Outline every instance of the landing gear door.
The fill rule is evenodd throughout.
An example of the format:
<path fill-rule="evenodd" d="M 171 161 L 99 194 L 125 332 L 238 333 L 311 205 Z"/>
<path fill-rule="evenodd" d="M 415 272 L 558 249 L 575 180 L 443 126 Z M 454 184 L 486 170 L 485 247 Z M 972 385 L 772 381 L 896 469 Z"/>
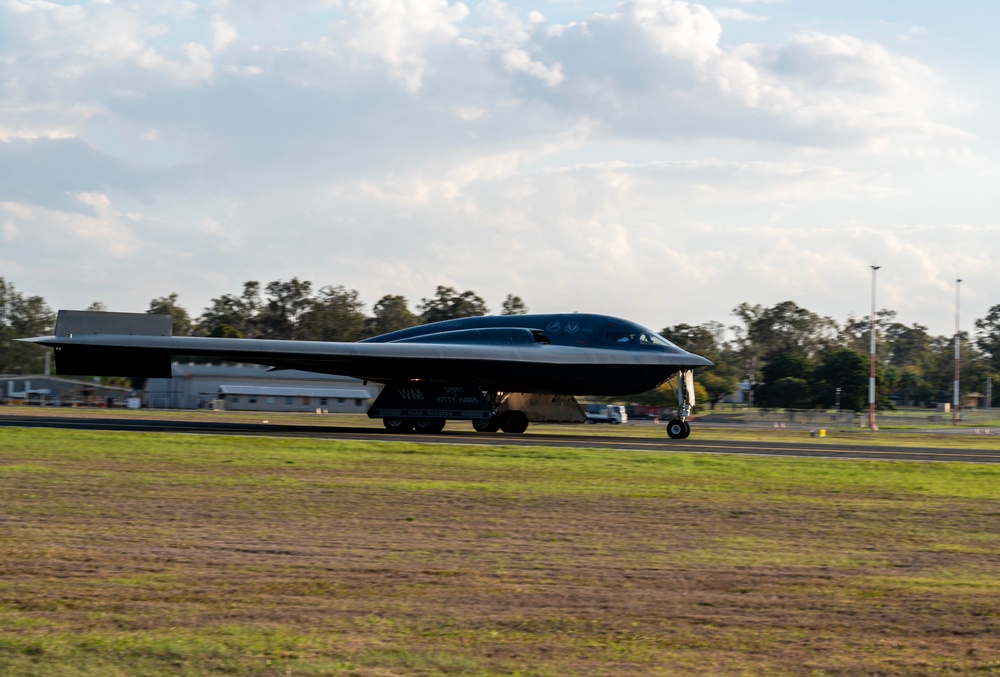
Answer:
<path fill-rule="evenodd" d="M 489 419 L 492 414 L 492 409 L 481 391 L 473 386 L 429 384 L 425 382 L 388 383 L 370 408 L 367 415 L 371 418 L 435 418 L 472 420 Z"/>
<path fill-rule="evenodd" d="M 692 410 L 696 404 L 693 371 L 689 369 L 683 371 L 683 387 L 685 394 L 686 405 Z"/>

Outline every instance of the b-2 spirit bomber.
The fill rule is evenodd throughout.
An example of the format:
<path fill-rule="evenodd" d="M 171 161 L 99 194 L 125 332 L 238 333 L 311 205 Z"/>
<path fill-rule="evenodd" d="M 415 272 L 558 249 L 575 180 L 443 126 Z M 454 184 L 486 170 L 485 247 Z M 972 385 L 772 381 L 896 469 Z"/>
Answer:
<path fill-rule="evenodd" d="M 531 421 L 586 421 L 586 417 L 574 396 L 625 396 L 650 390 L 668 380 L 678 398 L 678 415 L 666 425 L 670 438 L 686 438 L 690 433 L 688 417 L 694 404 L 693 368 L 713 365 L 709 360 L 679 348 L 656 333 L 626 320 L 595 314 L 549 314 L 469 317 L 417 326 L 352 343 L 173 336 L 170 315 L 59 310 L 54 336 L 21 339 L 54 348 L 57 374 L 170 378 L 174 356 L 194 356 L 265 365 L 274 370 L 292 369 L 351 377 L 383 384 L 382 391 L 369 408 L 368 417 L 380 419 L 389 431 L 440 433 L 447 420 L 468 420 L 479 432 L 523 433 Z"/>

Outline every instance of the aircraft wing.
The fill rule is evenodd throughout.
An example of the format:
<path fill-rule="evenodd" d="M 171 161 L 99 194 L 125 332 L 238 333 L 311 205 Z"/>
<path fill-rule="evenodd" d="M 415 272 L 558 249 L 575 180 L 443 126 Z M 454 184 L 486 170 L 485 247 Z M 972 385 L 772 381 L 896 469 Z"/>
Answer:
<path fill-rule="evenodd" d="M 677 349 L 676 353 L 554 345 L 540 331 L 519 327 L 507 327 L 445 331 L 399 341 L 350 343 L 171 336 L 160 315 L 61 311 L 54 336 L 20 339 L 54 348 L 58 374 L 72 374 L 170 378 L 172 361 L 181 356 L 201 357 L 346 376 L 378 382 L 421 381 L 476 384 L 487 390 L 585 395 L 629 394 L 651 389 L 679 370 L 712 364 L 704 358 Z"/>

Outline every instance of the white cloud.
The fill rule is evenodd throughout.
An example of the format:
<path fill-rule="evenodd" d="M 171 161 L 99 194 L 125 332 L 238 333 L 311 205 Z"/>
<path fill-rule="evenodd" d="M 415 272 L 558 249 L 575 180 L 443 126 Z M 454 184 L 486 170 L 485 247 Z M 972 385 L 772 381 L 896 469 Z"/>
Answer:
<path fill-rule="evenodd" d="M 637 27 L 648 36 L 657 50 L 665 55 L 696 63 L 702 63 L 721 53 L 718 45 L 722 27 L 709 10 L 701 4 L 690 5 L 682 0 L 629 0 L 619 5 L 620 16 Z"/>
<path fill-rule="evenodd" d="M 213 16 L 210 20 L 210 24 L 212 35 L 212 52 L 219 52 L 225 49 L 229 46 L 236 40 L 238 32 L 235 26 L 224 18 L 220 16 Z"/>
<path fill-rule="evenodd" d="M 553 66 L 547 66 L 540 62 L 532 60 L 528 52 L 521 49 L 509 49 L 503 53 L 502 59 L 505 66 L 512 71 L 519 71 L 543 81 L 550 86 L 556 85 L 564 79 L 561 65 L 557 63 Z"/>
<path fill-rule="evenodd" d="M 139 254 L 143 244 L 134 231 L 135 216 L 117 211 L 107 196 L 96 193 L 82 193 L 75 196 L 82 204 L 90 208 L 91 213 L 73 213 L 51 210 L 15 202 L 0 203 L 0 218 L 8 226 L 12 241 L 21 243 L 27 248 L 44 248 L 50 256 L 58 254 L 83 257 L 98 255 L 103 259 L 122 259 Z"/>
<path fill-rule="evenodd" d="M 529 25 L 522 21 L 516 11 L 511 6 L 500 0 L 486 0 L 477 7 L 479 11 L 489 22 L 488 27 L 479 31 L 485 37 L 488 45 L 500 54 L 501 61 L 507 70 L 522 73 L 537 79 L 551 87 L 560 83 L 564 78 L 562 67 L 558 62 L 548 65 L 541 61 L 535 60 L 527 48 L 532 38 L 532 32 L 536 26 L 544 23 L 544 17 L 538 12 L 529 12 Z"/>
<path fill-rule="evenodd" d="M 355 52 L 379 58 L 387 64 L 390 75 L 412 91 L 420 88 L 428 63 L 427 51 L 434 46 L 454 41 L 460 32 L 457 26 L 468 14 L 467 6 L 460 2 L 451 4 L 445 0 L 347 0 L 347 4 L 354 16 L 355 24 L 352 37 L 348 44 Z"/>
<path fill-rule="evenodd" d="M 629 316 L 657 327 L 680 321 L 722 320 L 738 301 L 779 302 L 803 289 L 803 305 L 834 316 L 858 309 L 845 289 L 861 285 L 873 253 L 911 272 L 892 301 L 918 321 L 956 266 L 1000 283 L 988 264 L 999 256 L 1000 234 L 969 205 L 991 205 L 995 171 L 970 153 L 983 150 L 956 121 L 966 108 L 944 72 L 868 39 L 812 32 L 732 47 L 723 37 L 724 23 L 751 13 L 673 0 L 628 0 L 604 15 L 575 16 L 556 27 L 537 11 L 496 0 L 467 5 L 448 0 L 322 0 L 189 3 L 175 2 L 59 5 L 21 0 L 0 6 L 0 174 L 1 275 L 15 274 L 20 288 L 53 298 L 80 293 L 82 305 L 101 297 L 117 310 L 144 310 L 149 299 L 176 290 L 195 313 L 213 296 L 234 291 L 246 279 L 302 278 L 359 288 L 369 303 L 385 293 L 404 293 L 414 302 L 441 283 L 474 289 L 498 303 L 507 292 L 520 293 L 535 310 L 594 310 Z M 959 225 L 963 225 L 974 248 L 948 237 Z M 561 21 L 574 10 L 559 6 Z"/>
<path fill-rule="evenodd" d="M 763 22 L 768 20 L 768 17 L 760 15 L 752 14 L 741 9 L 737 8 L 716 8 L 712 10 L 712 14 L 721 21 L 756 22 Z"/>
<path fill-rule="evenodd" d="M 961 145 L 973 137 L 943 121 L 964 106 L 938 72 L 914 59 L 895 54 L 883 46 L 847 35 L 801 34 L 784 44 L 745 44 L 729 50 L 720 47 L 721 24 L 705 7 L 675 0 L 627 0 L 614 15 L 591 17 L 588 22 L 549 36 L 541 45 L 550 60 L 560 62 L 565 79 L 557 93 L 542 96 L 550 103 L 603 122 L 609 135 L 639 134 L 655 138 L 727 137 L 764 139 L 796 145 L 820 147 L 864 146 L 872 150 L 912 154 L 940 144 Z"/>

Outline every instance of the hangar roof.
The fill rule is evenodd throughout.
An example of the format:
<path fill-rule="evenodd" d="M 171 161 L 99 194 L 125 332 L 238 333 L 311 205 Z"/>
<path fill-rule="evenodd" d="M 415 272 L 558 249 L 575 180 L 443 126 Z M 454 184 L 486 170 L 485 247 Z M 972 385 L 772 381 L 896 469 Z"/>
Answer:
<path fill-rule="evenodd" d="M 371 393 L 365 389 L 348 388 L 290 387 L 270 386 L 219 385 L 219 394 L 234 395 L 285 396 L 368 399 L 372 397 Z"/>

